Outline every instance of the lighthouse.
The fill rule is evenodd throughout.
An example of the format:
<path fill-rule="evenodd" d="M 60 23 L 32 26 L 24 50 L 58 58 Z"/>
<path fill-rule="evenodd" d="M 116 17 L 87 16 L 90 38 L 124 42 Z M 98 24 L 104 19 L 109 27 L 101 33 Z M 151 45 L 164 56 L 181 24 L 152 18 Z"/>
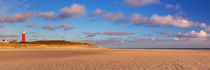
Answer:
<path fill-rule="evenodd" d="M 23 29 L 22 34 L 22 42 L 25 42 L 25 31 Z"/>

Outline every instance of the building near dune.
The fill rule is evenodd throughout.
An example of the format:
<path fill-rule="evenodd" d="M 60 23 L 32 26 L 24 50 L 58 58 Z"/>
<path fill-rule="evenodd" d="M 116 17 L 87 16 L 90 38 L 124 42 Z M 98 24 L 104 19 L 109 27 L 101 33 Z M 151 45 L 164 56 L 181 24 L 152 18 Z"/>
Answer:
<path fill-rule="evenodd" d="M 4 39 L 3 38 L 2 43 L 17 43 L 17 40 L 13 40 L 9 41 L 9 40 Z"/>
<path fill-rule="evenodd" d="M 15 40 L 10 40 L 10 41 L 6 39 L 4 39 L 3 38 L 2 43 L 17 43 L 19 41 Z M 22 32 L 22 41 L 20 42 L 26 42 L 26 35 L 24 29 Z"/>
<path fill-rule="evenodd" d="M 9 43 L 9 41 L 5 39 L 3 39 L 2 42 L 5 43 Z"/>

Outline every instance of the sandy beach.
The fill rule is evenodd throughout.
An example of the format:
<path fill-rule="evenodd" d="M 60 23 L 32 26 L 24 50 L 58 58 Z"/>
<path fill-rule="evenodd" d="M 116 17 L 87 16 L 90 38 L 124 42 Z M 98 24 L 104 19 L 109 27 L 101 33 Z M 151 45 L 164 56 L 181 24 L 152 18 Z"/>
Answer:
<path fill-rule="evenodd" d="M 23 50 L 19 49 L 15 50 L 7 49 L 0 49 L 0 70 L 210 70 L 210 50 L 188 50 L 176 49 L 178 50 L 172 49 L 124 49 L 96 50 L 79 50 L 81 51 L 75 50 L 62 49 L 58 50 L 49 49 L 41 50 Z"/>

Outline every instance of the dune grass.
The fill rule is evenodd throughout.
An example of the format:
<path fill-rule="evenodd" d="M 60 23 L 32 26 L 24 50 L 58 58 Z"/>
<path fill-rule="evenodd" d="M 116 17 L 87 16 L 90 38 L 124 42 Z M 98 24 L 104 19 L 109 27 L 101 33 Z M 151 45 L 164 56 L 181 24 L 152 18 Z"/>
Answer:
<path fill-rule="evenodd" d="M 100 48 L 96 46 L 88 43 L 84 43 L 72 42 L 61 40 L 47 40 L 49 41 L 45 40 L 47 41 L 40 41 L 26 42 L 11 43 L 0 43 L 0 47 L 6 47 L 21 48 L 25 48 L 23 47 L 28 48 L 42 48 L 57 47 L 79 47 L 83 48 L 81 47 L 86 48 Z"/>

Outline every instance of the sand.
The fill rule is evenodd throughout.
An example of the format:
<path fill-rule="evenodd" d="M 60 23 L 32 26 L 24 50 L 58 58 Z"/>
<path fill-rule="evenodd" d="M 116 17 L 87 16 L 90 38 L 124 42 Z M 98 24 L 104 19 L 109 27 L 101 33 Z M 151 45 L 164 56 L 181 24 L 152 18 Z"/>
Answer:
<path fill-rule="evenodd" d="M 75 50 L 62 49 L 58 50 L 49 49 L 41 50 L 23 50 L 19 49 L 15 50 L 10 50 L 0 49 L 0 70 L 210 70 L 210 50 L 178 50 L 156 49 L 122 49 L 100 50 L 79 50 L 81 51 Z"/>

